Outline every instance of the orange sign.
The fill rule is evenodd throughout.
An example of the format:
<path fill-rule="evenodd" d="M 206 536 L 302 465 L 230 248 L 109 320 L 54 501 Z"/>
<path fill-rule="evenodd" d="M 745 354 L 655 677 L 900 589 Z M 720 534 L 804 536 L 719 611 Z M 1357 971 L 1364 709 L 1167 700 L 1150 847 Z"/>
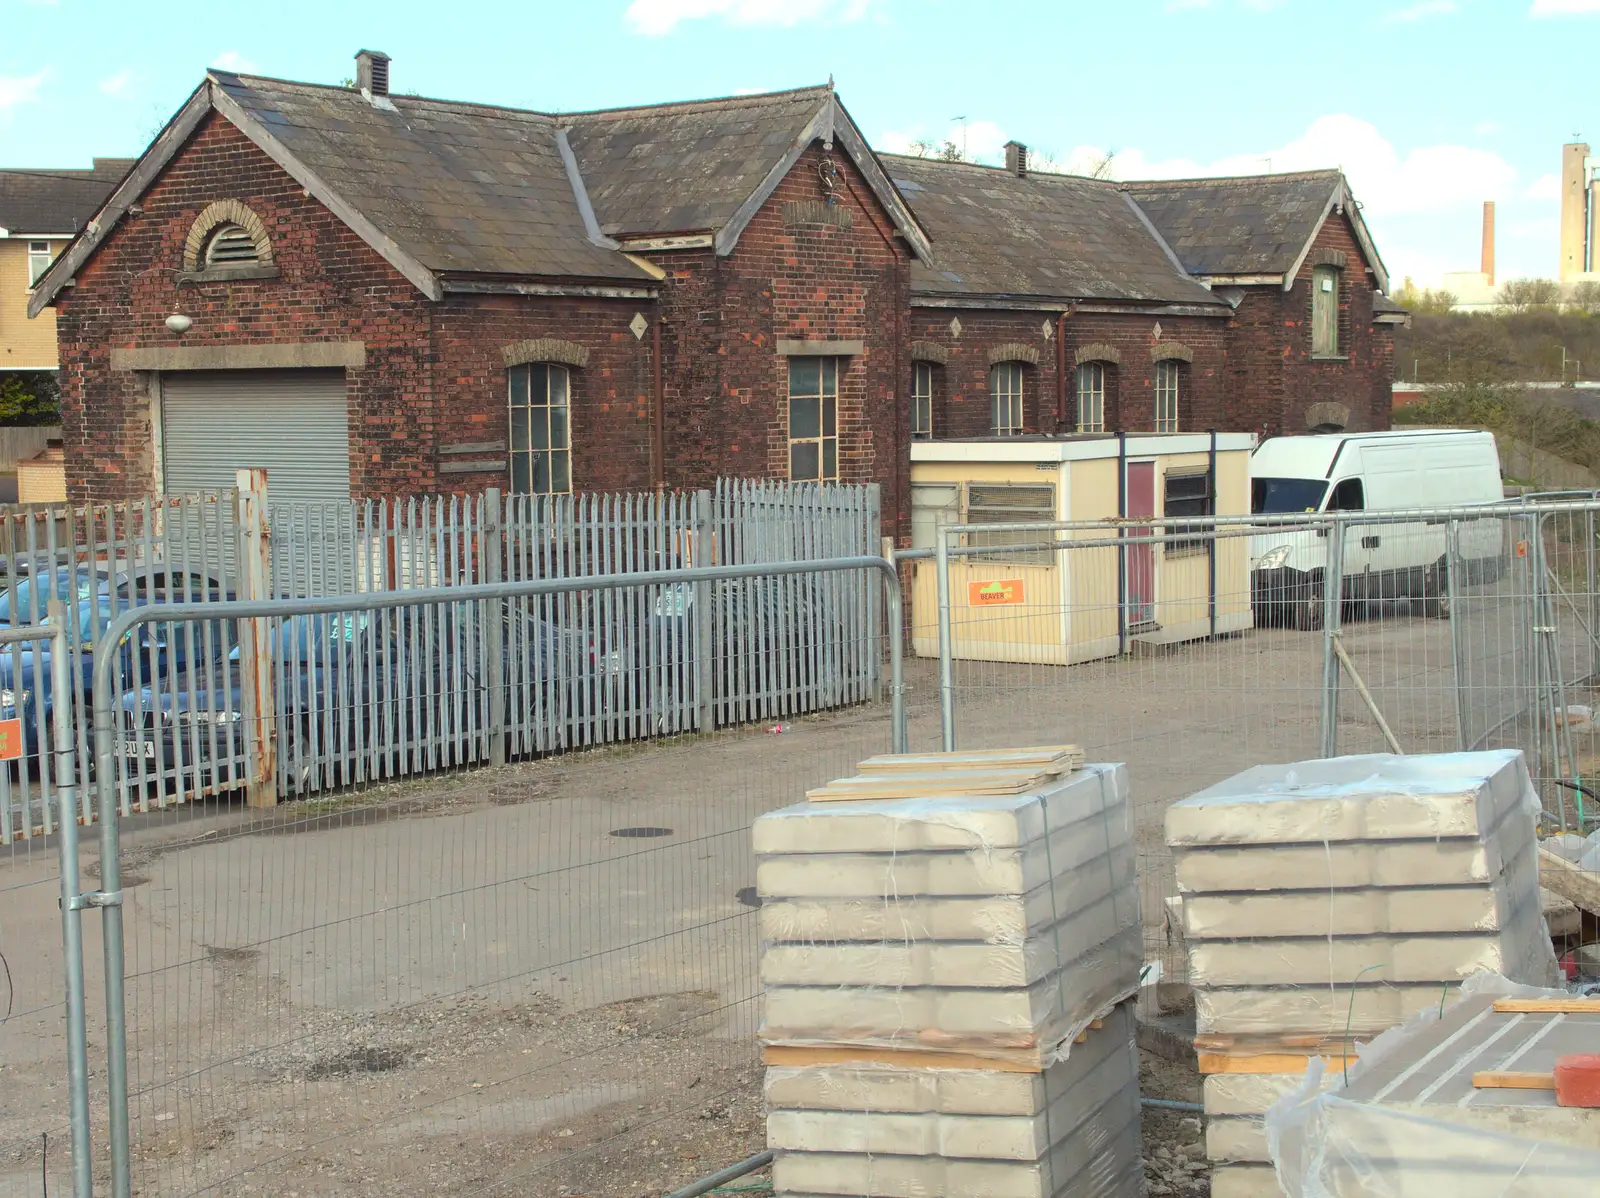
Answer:
<path fill-rule="evenodd" d="M 968 583 L 968 601 L 970 607 L 984 607 L 1006 605 L 1018 605 L 1024 603 L 1024 584 L 1022 579 L 1001 579 L 1003 580 L 973 581 Z"/>
<path fill-rule="evenodd" d="M 1519 540 L 1516 545 L 1516 556 L 1520 558 L 1526 557 L 1528 552 L 1528 541 L 1524 540 Z"/>
<path fill-rule="evenodd" d="M 20 718 L 0 720 L 0 760 L 15 760 L 23 757 L 24 745 L 22 727 Z"/>

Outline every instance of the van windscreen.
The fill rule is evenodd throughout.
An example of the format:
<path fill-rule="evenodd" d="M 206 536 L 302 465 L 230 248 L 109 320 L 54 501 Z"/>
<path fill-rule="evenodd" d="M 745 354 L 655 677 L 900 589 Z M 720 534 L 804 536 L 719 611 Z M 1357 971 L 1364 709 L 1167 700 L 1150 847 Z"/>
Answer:
<path fill-rule="evenodd" d="M 1289 478 L 1254 478 L 1252 482 L 1252 514 L 1266 513 L 1273 514 L 1311 512 L 1318 510 L 1328 486 L 1324 480 Z"/>

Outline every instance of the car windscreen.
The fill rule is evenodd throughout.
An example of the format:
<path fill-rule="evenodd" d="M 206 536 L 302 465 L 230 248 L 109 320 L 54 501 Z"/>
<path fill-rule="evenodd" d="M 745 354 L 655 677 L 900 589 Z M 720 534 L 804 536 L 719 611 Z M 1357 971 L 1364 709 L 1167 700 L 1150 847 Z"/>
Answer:
<path fill-rule="evenodd" d="M 1252 483 L 1252 514 L 1262 514 L 1314 512 L 1318 510 L 1327 488 L 1325 480 L 1290 478 L 1253 478 Z"/>

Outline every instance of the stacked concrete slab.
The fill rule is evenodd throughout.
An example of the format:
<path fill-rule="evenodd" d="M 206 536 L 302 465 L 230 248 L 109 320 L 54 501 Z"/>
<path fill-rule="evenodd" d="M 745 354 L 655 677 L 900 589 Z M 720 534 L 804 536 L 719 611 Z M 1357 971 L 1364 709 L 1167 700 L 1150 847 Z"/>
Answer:
<path fill-rule="evenodd" d="M 1547 984 L 1556 966 L 1541 911 L 1532 789 L 1520 754 L 1510 751 L 1406 757 L 1375 755 L 1256 768 L 1172 806 L 1166 836 L 1174 854 L 1196 1009 L 1207 1113 L 1207 1146 L 1216 1198 L 1277 1195 L 1261 1115 L 1298 1082 L 1313 1058 L 1337 1070 L 1352 1047 L 1440 1002 L 1465 977 L 1486 969 L 1528 984 Z"/>
<path fill-rule="evenodd" d="M 762 817 L 756 824 L 768 1106 L 778 1194 L 910 1196 L 977 1193 L 1003 1198 L 1138 1194 L 1142 1176 L 1136 1058 L 1128 999 L 1136 989 L 1142 946 L 1126 775 L 1123 767 L 1091 765 L 1018 794 L 805 803 Z"/>
<path fill-rule="evenodd" d="M 1299 1192 L 1347 1198 L 1377 1193 L 1402 1198 L 1518 1198 L 1592 1191 L 1600 1171 L 1600 1109 L 1561 1106 L 1553 1084 L 1541 1086 L 1565 1055 L 1591 1053 L 1600 1041 L 1600 1003 L 1529 989 L 1525 998 L 1502 986 L 1503 993 L 1466 994 L 1437 1017 L 1425 1015 L 1366 1049 L 1347 1086 L 1337 1084 L 1318 1098 L 1309 1093 L 1273 1115 L 1281 1140 L 1280 1170 Z"/>

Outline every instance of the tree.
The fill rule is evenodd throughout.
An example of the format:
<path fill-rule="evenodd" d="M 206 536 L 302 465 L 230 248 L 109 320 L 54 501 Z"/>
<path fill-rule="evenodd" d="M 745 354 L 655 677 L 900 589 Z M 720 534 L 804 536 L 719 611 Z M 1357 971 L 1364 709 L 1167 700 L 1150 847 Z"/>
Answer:
<path fill-rule="evenodd" d="M 1584 280 L 1573 285 L 1568 296 L 1568 307 L 1592 315 L 1600 315 L 1600 282 L 1592 280 Z"/>
<path fill-rule="evenodd" d="M 1407 277 L 1402 287 L 1394 296 L 1395 301 L 1413 314 L 1446 314 L 1452 311 L 1458 302 L 1458 298 L 1454 293 L 1442 288 L 1436 290 L 1429 288 L 1418 290 L 1411 279 Z"/>
<path fill-rule="evenodd" d="M 1559 309 L 1561 298 L 1561 288 L 1555 281 L 1547 279 L 1524 278 L 1509 280 L 1501 286 L 1497 295 L 1497 302 L 1502 311 L 1517 313 Z"/>
<path fill-rule="evenodd" d="M 940 142 L 919 139 L 911 142 L 908 148 L 910 154 L 919 157 L 949 162 L 964 162 L 971 161 L 953 140 L 947 140 Z"/>
<path fill-rule="evenodd" d="M 0 374 L 0 425 L 17 426 L 53 425 L 60 422 L 58 387 L 54 373 L 41 372 L 17 372 Z"/>

